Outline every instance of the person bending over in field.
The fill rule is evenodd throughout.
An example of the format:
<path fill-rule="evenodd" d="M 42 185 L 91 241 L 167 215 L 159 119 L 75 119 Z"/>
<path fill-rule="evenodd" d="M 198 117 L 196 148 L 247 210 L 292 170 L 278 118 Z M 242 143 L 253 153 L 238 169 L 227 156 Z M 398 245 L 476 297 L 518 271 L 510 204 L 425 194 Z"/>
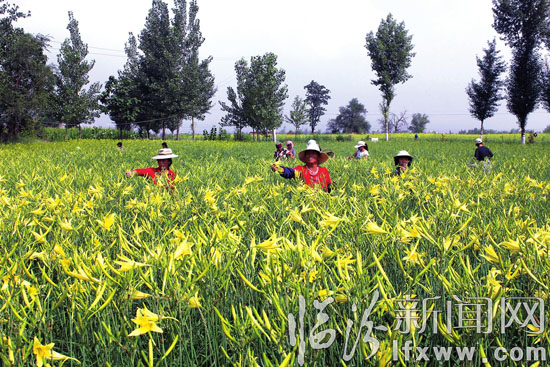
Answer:
<path fill-rule="evenodd" d="M 287 158 L 292 159 L 296 157 L 296 150 L 295 150 L 293 142 L 289 140 L 290 141 L 286 141 L 287 151 Z"/>
<path fill-rule="evenodd" d="M 278 142 L 276 144 L 276 149 L 274 153 L 274 160 L 277 161 L 288 158 L 287 157 L 288 151 L 284 148 L 283 147 L 282 143 Z"/>
<path fill-rule="evenodd" d="M 318 166 L 328 160 L 328 156 L 324 151 L 323 153 L 315 140 L 310 140 L 307 145 L 306 149 L 298 153 L 298 157 L 305 165 L 293 168 L 278 166 L 275 164 L 271 165 L 271 169 L 275 172 L 279 172 L 281 176 L 287 179 L 298 177 L 302 179 L 306 185 L 312 187 L 316 185 L 320 185 L 324 191 L 331 192 L 331 179 L 327 168 Z"/>
<path fill-rule="evenodd" d="M 360 141 L 353 147 L 358 150 L 356 150 L 352 155 L 345 158 L 348 159 L 355 158 L 356 160 L 365 159 L 369 156 L 368 147 L 368 146 L 364 141 Z"/>
<path fill-rule="evenodd" d="M 117 145 L 117 149 L 118 147 L 119 151 L 125 151 L 124 147 L 123 146 L 122 142 L 118 142 Z"/>
<path fill-rule="evenodd" d="M 477 147 L 475 151 L 474 156 L 478 161 L 484 161 L 487 156 L 488 160 L 493 157 L 493 154 L 490 149 L 483 145 L 482 139 L 478 137 L 475 141 L 476 147 Z"/>
<path fill-rule="evenodd" d="M 398 176 L 405 172 L 406 172 L 407 168 L 410 167 L 411 163 L 413 159 L 413 156 L 408 153 L 407 151 L 403 150 L 404 151 L 399 151 L 394 157 L 394 162 L 396 166 L 397 166 L 395 170 L 392 174 L 392 176 Z"/>
<path fill-rule="evenodd" d="M 174 180 L 177 174 L 169 169 L 172 163 L 172 158 L 176 158 L 179 156 L 174 154 L 170 148 L 163 148 L 159 150 L 158 154 L 151 159 L 157 160 L 158 166 L 157 168 L 134 169 L 126 172 L 126 177 L 132 177 L 135 173 L 139 176 L 145 176 L 152 179 L 156 185 L 158 179 L 162 174 L 166 174 L 170 181 Z"/>

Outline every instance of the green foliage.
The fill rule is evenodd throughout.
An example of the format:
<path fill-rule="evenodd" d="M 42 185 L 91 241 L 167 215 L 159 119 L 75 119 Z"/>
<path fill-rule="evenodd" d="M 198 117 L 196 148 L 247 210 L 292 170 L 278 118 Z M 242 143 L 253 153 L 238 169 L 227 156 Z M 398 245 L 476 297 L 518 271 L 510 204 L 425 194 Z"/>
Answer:
<path fill-rule="evenodd" d="M 522 137 L 522 143 L 525 143 L 525 130 L 527 122 L 527 117 L 536 107 L 541 91 L 537 79 L 540 75 L 540 66 L 539 57 L 535 49 L 527 50 L 522 48 L 513 50 L 513 56 L 510 73 L 507 85 L 507 106 L 509 111 L 517 117 Z"/>
<path fill-rule="evenodd" d="M 303 88 L 306 89 L 306 102 L 309 107 L 309 119 L 311 130 L 311 134 L 315 134 L 315 127 L 319 124 L 321 116 L 323 116 L 326 110 L 323 106 L 328 104 L 328 100 L 330 99 L 330 91 L 323 85 L 321 85 L 313 80 Z"/>
<path fill-rule="evenodd" d="M 509 111 L 517 117 L 519 126 L 521 130 L 521 143 L 525 144 L 525 129 L 527 122 L 527 117 L 535 108 L 541 92 L 538 80 L 541 67 L 539 60 L 538 49 L 543 42 L 547 41 L 550 34 L 550 3 L 546 0 L 493 0 L 494 29 L 498 32 L 506 43 L 513 51 L 513 58 L 507 85 L 507 106 Z"/>
<path fill-rule="evenodd" d="M 53 342 L 55 351 L 81 361 L 48 361 L 51 365 L 76 366 L 281 366 L 286 357 L 296 358 L 299 350 L 291 345 L 289 313 L 295 316 L 297 333 L 303 324 L 304 335 L 314 335 L 319 313 L 313 303 L 331 295 L 338 300 L 325 308 L 328 319 L 321 330 L 335 329 L 336 339 L 327 349 L 312 350 L 309 336 L 305 342 L 305 363 L 310 367 L 338 366 L 356 339 L 359 345 L 347 366 L 387 366 L 393 344 L 418 343 L 419 348 L 483 345 L 492 367 L 508 367 L 517 362 L 494 360 L 492 352 L 499 348 L 547 346 L 546 335 L 535 335 L 522 325 L 535 303 L 524 303 L 509 312 L 495 305 L 516 297 L 547 297 L 550 278 L 548 204 L 550 189 L 548 182 L 550 150 L 540 144 L 524 147 L 492 141 L 491 149 L 499 154 L 490 173 L 465 166 L 473 151 L 473 142 L 426 140 L 416 145 L 409 134 L 394 137 L 390 143 L 373 144 L 369 159 L 353 163 L 343 160 L 351 144 L 330 142 L 337 157 L 324 163 L 338 187 L 330 194 L 308 189 L 295 180 L 286 181 L 270 171 L 272 143 L 250 143 L 189 141 L 168 143 L 177 155 L 172 167 L 180 179 L 170 191 L 141 177 L 126 178 L 123 172 L 151 164 L 160 142 L 124 141 L 125 152 L 118 152 L 114 141 L 77 141 L 54 143 L 14 144 L 2 147 L 0 195 L 2 258 L 0 263 L 2 315 L 0 349 L 1 365 L 34 366 L 33 338 L 45 345 Z M 466 297 L 479 297 L 477 315 L 492 316 L 493 332 L 476 332 L 474 322 L 456 319 L 469 311 Z M 163 330 L 130 338 L 137 310 L 145 307 L 160 318 L 149 319 Z M 381 294 L 367 320 L 373 327 L 386 326 L 392 333 L 374 329 L 368 336 L 380 342 L 377 356 L 365 358 L 375 346 L 360 342 L 368 330 L 359 324 L 376 291 Z M 392 178 L 393 155 L 404 147 L 416 158 L 405 176 Z M 466 363 L 453 354 L 445 366 L 483 366 L 480 353 Z M 427 327 L 404 332 L 408 309 Z M 434 331 L 432 316 L 442 315 L 442 326 Z M 447 311 L 452 318 L 452 334 L 444 326 Z M 305 299 L 304 317 L 300 316 L 299 296 Z M 504 331 L 500 322 L 503 316 L 511 325 Z M 352 322 L 346 347 L 346 321 Z M 539 159 L 524 159 L 527 150 Z M 432 314 L 424 321 L 423 306 Z M 419 365 L 395 361 L 394 366 Z M 545 306 L 543 317 L 548 320 L 550 310 Z M 417 303 L 404 300 L 410 294 Z M 372 232 L 373 223 L 382 230 Z M 194 296 L 201 306 L 190 302 Z"/>
<path fill-rule="evenodd" d="M 336 118 L 331 120 L 328 125 L 328 129 L 330 133 L 368 133 L 370 130 L 370 123 L 366 120 L 365 115 L 367 112 L 366 108 L 354 97 L 348 104 L 347 106 L 339 108 L 339 114 Z"/>
<path fill-rule="evenodd" d="M 39 127 L 39 122 L 44 116 L 46 101 L 48 94 L 52 89 L 53 81 L 53 75 L 47 64 L 47 58 L 45 54 L 48 38 L 41 35 L 34 36 L 24 32 L 22 28 L 16 28 L 12 25 L 17 19 L 26 17 L 31 14 L 26 14 L 20 11 L 17 5 L 6 3 L 2 0 L 0 8 L 0 55 L 0 141 L 16 140 L 21 132 L 31 133 Z"/>
<path fill-rule="evenodd" d="M 277 56 L 272 53 L 267 53 L 262 56 L 251 57 L 250 64 L 243 58 L 235 63 L 235 67 L 237 82 L 237 92 L 231 87 L 226 88 L 230 105 L 220 101 L 221 109 L 227 113 L 221 120 L 221 126 L 234 126 L 239 134 L 244 126 L 248 126 L 258 132 L 266 134 L 282 125 L 282 112 L 288 89 L 285 83 L 285 71 L 277 68 Z"/>
<path fill-rule="evenodd" d="M 377 79 L 372 80 L 371 83 L 379 88 L 382 93 L 382 98 L 381 109 L 384 117 L 386 134 L 386 139 L 388 139 L 389 127 L 388 123 L 390 104 L 395 96 L 394 87 L 397 84 L 406 82 L 412 76 L 406 72 L 415 54 L 413 51 L 412 36 L 408 35 L 404 22 L 398 23 L 390 13 L 387 18 L 382 20 L 375 35 L 372 31 L 367 34 L 365 46 L 371 59 L 371 64 L 373 71 L 377 74 Z"/>
<path fill-rule="evenodd" d="M 350 135 L 337 135 L 335 139 L 337 142 L 352 141 L 352 136 Z"/>
<path fill-rule="evenodd" d="M 416 113 L 412 115 L 412 117 L 410 125 L 408 129 L 413 133 L 423 133 L 425 130 L 426 125 L 429 123 L 429 117 L 425 114 Z"/>
<path fill-rule="evenodd" d="M 47 38 L 40 35 L 34 36 L 25 32 L 21 29 L 6 29 L 0 35 L 0 140 L 15 140 L 22 131 L 32 132 L 39 127 L 39 121 L 44 117 L 46 102 L 49 94 L 53 88 L 53 75 L 51 70 L 47 65 L 47 57 L 44 52 L 47 46 Z"/>
<path fill-rule="evenodd" d="M 125 46 L 125 51 L 128 58 L 123 70 L 118 72 L 118 78 L 110 76 L 100 97 L 102 111 L 109 114 L 110 117 L 122 134 L 123 130 L 130 130 L 140 111 L 140 103 L 139 94 L 135 80 L 137 71 L 137 45 L 134 35 L 130 34 L 128 42 Z"/>
<path fill-rule="evenodd" d="M 69 23 L 67 27 L 70 33 L 70 37 L 63 42 L 57 58 L 58 65 L 55 71 L 56 77 L 55 93 L 52 95 L 50 103 L 51 113 L 55 120 L 64 124 L 66 128 L 80 127 L 81 123 L 88 124 L 93 123 L 95 118 L 99 116 L 99 94 L 101 87 L 101 83 L 93 83 L 89 88 L 85 88 L 89 81 L 89 73 L 94 66 L 95 62 L 85 60 L 88 54 L 88 47 L 82 40 L 79 32 L 78 23 L 74 17 L 72 12 L 69 12 Z"/>
<path fill-rule="evenodd" d="M 41 139 L 53 142 L 60 142 L 66 140 L 71 140 L 80 138 L 85 139 L 140 139 L 139 134 L 134 131 L 123 130 L 121 135 L 119 130 L 96 127 L 89 127 L 87 128 L 83 128 L 80 132 L 72 129 L 67 132 L 63 129 L 57 128 L 42 128 L 36 132 L 36 136 Z"/>
<path fill-rule="evenodd" d="M 297 136 L 299 127 L 308 122 L 309 111 L 308 110 L 306 101 L 301 98 L 301 97 L 297 95 L 295 97 L 291 107 L 290 114 L 287 116 L 285 116 L 285 122 L 289 123 L 295 127 L 295 136 Z"/>
<path fill-rule="evenodd" d="M 541 71 L 541 75 L 539 79 L 540 83 L 539 85 L 541 92 L 540 97 L 540 101 L 543 107 L 550 113 L 550 65 L 547 59 L 542 66 Z"/>
<path fill-rule="evenodd" d="M 493 116 L 498 108 L 498 103 L 503 97 L 500 92 L 504 82 L 500 79 L 500 75 L 505 71 L 506 67 L 504 62 L 496 49 L 496 41 L 494 38 L 493 41 L 488 43 L 488 48 L 483 50 L 485 54 L 483 59 L 476 57 L 478 67 L 481 78 L 480 82 L 471 81 L 466 90 L 469 99 L 470 107 L 470 111 L 471 115 L 481 121 L 481 135 L 483 135 L 483 124 L 485 120 Z"/>

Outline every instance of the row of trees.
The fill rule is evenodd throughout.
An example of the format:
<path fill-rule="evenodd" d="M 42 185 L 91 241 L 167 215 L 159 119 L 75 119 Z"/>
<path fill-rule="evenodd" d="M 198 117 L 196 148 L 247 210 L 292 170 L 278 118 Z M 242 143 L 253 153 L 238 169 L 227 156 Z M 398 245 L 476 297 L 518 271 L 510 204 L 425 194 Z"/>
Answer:
<path fill-rule="evenodd" d="M 89 51 L 80 36 L 77 22 L 69 11 L 69 37 L 62 43 L 56 67 L 48 66 L 45 54 L 49 39 L 40 35 L 34 36 L 13 25 L 16 20 L 30 15 L 19 11 L 17 7 L 0 0 L 0 134 L 3 139 L 14 139 L 22 131 L 37 128 L 39 121 L 61 123 L 67 128 L 80 127 L 82 123 L 92 123 L 101 111 L 107 113 L 121 131 L 136 127 L 147 134 L 151 131 L 165 135 L 165 129 L 178 132 L 183 120 L 190 119 L 194 138 L 196 120 L 202 120 L 212 106 L 212 98 L 216 91 L 213 76 L 209 69 L 212 58 L 199 59 L 199 49 L 204 41 L 200 29 L 197 0 L 175 0 L 171 18 L 167 4 L 160 0 L 153 0 L 144 28 L 137 39 L 131 32 L 126 46 L 127 62 L 118 75 L 109 77 L 103 92 L 99 83 L 89 84 L 88 74 L 95 64 L 86 60 Z M 471 114 L 481 121 L 482 135 L 484 121 L 495 114 L 500 100 L 506 98 L 508 110 L 517 117 L 524 143 L 527 118 L 539 103 L 550 111 L 550 64 L 540 61 L 540 51 L 543 45 L 550 47 L 550 5 L 548 0 L 493 0 L 494 28 L 513 51 L 508 79 L 500 79 L 507 67 L 496 49 L 495 40 L 490 42 L 483 58 L 476 58 L 481 78 L 469 84 L 466 91 L 469 97 Z M 227 102 L 218 102 L 226 113 L 221 122 L 221 126 L 234 126 L 239 134 L 245 126 L 265 135 L 287 121 L 297 129 L 308 123 L 314 133 L 330 99 L 330 90 L 313 80 L 305 87 L 305 98 L 296 95 L 289 115 L 283 116 L 283 106 L 288 94 L 284 70 L 277 68 L 277 56 L 271 53 L 251 58 L 249 63 L 243 58 L 236 62 L 237 86 L 227 88 Z M 380 24 L 376 33 L 368 32 L 365 45 L 376 77 L 370 82 L 379 88 L 382 98 L 379 107 L 383 117 L 381 123 L 388 139 L 389 133 L 406 130 L 421 132 L 428 122 L 427 115 L 414 114 L 409 128 L 405 113 L 395 114 L 390 112 L 390 106 L 395 96 L 395 86 L 413 77 L 407 71 L 414 56 L 412 40 L 403 22 L 399 23 L 389 14 Z M 368 132 L 371 124 L 365 119 L 366 109 L 357 99 L 352 99 L 347 106 L 340 107 L 339 115 L 329 122 L 329 130 L 336 132 Z"/>
<path fill-rule="evenodd" d="M 78 126 L 82 123 L 91 123 L 99 114 L 98 98 L 101 87 L 100 83 L 93 83 L 89 87 L 85 87 L 89 82 L 88 74 L 95 63 L 84 60 L 88 54 L 87 47 L 81 40 L 77 23 L 70 11 L 68 28 L 70 37 L 62 43 L 58 57 L 58 66 L 48 66 L 45 53 L 49 41 L 46 36 L 26 34 L 23 29 L 14 26 L 16 19 L 28 17 L 30 13 L 22 13 L 18 7 L 0 0 L 0 28 L 0 105 L 1 109 L 0 122 L 0 137 L 3 141 L 16 139 L 22 131 L 34 132 L 44 122 L 64 123 L 67 128 Z"/>
<path fill-rule="evenodd" d="M 512 59 L 507 80 L 502 80 L 501 76 L 506 70 L 506 65 L 495 46 L 495 40 L 489 42 L 482 59 L 477 58 L 477 63 L 480 75 L 480 81 L 472 80 L 466 89 L 470 102 L 470 113 L 481 122 L 480 135 L 483 136 L 484 126 L 484 121 L 494 115 L 498 108 L 499 100 L 506 99 L 508 111 L 516 116 L 521 133 L 521 143 L 525 145 L 525 132 L 528 115 L 533 112 L 539 103 L 550 112 L 550 67 L 547 61 L 541 62 L 540 51 L 544 43 L 550 50 L 550 3 L 546 0 L 493 0 L 494 28 L 504 41 L 512 50 Z M 500 93 L 505 88 L 506 95 Z"/>
<path fill-rule="evenodd" d="M 203 120 L 206 114 L 212 106 L 212 98 L 216 91 L 214 77 L 209 68 L 211 57 L 201 60 L 199 56 L 199 49 L 204 41 L 200 28 L 200 22 L 197 16 L 199 8 L 196 0 L 191 0 L 188 7 L 186 0 L 174 0 L 173 17 L 171 19 L 167 4 L 161 0 L 153 0 L 152 7 L 149 11 L 144 28 L 139 35 L 139 43 L 131 32 L 125 48 L 127 61 L 123 69 L 115 76 L 110 77 L 100 98 L 103 105 L 103 111 L 108 114 L 120 130 L 128 130 L 135 126 L 148 135 L 149 131 L 162 132 L 163 140 L 167 129 L 178 134 L 183 119 L 191 120 L 192 134 L 195 139 L 195 120 Z"/>
<path fill-rule="evenodd" d="M 294 126 L 296 131 L 303 125 L 309 123 L 312 135 L 326 111 L 325 107 L 330 99 L 330 90 L 313 80 L 306 87 L 306 99 L 296 96 L 292 104 L 290 114 L 283 119 L 282 108 L 284 101 L 287 97 L 287 88 L 284 84 L 284 71 L 276 69 L 276 55 L 268 54 L 251 58 L 250 66 L 243 58 L 236 63 L 237 84 L 236 91 L 231 87 L 227 87 L 227 98 L 230 103 L 220 102 L 222 110 L 228 113 L 222 119 L 221 126 L 234 126 L 239 134 L 244 127 L 250 127 L 256 131 L 266 133 L 280 126 L 284 121 Z M 403 23 L 397 23 L 390 14 L 381 23 L 376 34 L 370 32 L 367 36 L 365 46 L 372 61 L 372 67 L 378 77 L 371 83 L 379 87 L 383 100 L 380 106 L 384 119 L 384 129 L 386 133 L 386 141 L 393 122 L 396 130 L 401 126 L 399 121 L 392 121 L 390 105 L 395 95 L 394 86 L 404 82 L 412 76 L 406 72 L 414 55 L 411 40 Z M 352 99 L 346 107 L 340 107 L 338 117 L 329 121 L 328 130 L 334 132 L 368 132 L 371 124 L 365 119 L 366 109 L 357 99 Z M 420 133 L 428 121 L 418 119 L 420 115 L 415 117 L 411 129 Z"/>
<path fill-rule="evenodd" d="M 84 123 L 92 123 L 101 112 L 107 113 L 121 131 L 136 127 L 148 135 L 150 130 L 164 134 L 166 129 L 178 132 L 183 119 L 191 119 L 193 135 L 195 119 L 202 120 L 212 105 L 212 98 L 216 91 L 213 74 L 208 70 L 212 57 L 200 60 L 199 49 L 204 41 L 201 33 L 196 0 L 191 0 L 188 7 L 186 0 L 175 0 L 171 20 L 167 4 L 160 0 L 153 0 L 145 25 L 139 36 L 139 43 L 131 32 L 126 46 L 127 62 L 118 75 L 109 77 L 103 92 L 101 83 L 89 83 L 89 73 L 94 66 L 94 61 L 87 61 L 88 48 L 81 38 L 77 21 L 70 11 L 68 28 L 70 36 L 62 44 L 57 59 L 57 66 L 47 65 L 46 51 L 49 39 L 41 35 L 33 36 L 14 26 L 16 20 L 31 15 L 20 11 L 18 6 L 0 0 L 0 136 L 2 140 L 14 140 L 23 131 L 32 131 L 44 124 L 63 125 L 67 128 L 80 127 Z"/>

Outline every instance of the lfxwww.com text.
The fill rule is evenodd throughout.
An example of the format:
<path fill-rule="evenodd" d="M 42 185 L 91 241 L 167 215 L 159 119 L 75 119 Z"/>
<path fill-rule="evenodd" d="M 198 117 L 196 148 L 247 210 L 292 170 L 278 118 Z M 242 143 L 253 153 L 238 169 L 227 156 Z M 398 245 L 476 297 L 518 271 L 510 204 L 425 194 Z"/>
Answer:
<path fill-rule="evenodd" d="M 460 361 L 473 361 L 476 357 L 476 347 L 441 347 L 437 346 L 429 347 L 413 346 L 410 340 L 399 346 L 398 341 L 394 340 L 392 347 L 392 360 L 397 362 L 400 358 L 407 362 L 416 362 L 436 360 L 445 362 L 458 359 Z M 495 348 L 491 353 L 487 352 L 487 358 L 483 358 L 483 363 L 488 363 L 492 356 L 494 361 L 500 362 L 510 360 L 517 362 L 522 361 L 545 362 L 547 359 L 546 349 L 542 347 L 528 347 L 524 348 L 514 347 L 509 350 L 503 347 Z"/>

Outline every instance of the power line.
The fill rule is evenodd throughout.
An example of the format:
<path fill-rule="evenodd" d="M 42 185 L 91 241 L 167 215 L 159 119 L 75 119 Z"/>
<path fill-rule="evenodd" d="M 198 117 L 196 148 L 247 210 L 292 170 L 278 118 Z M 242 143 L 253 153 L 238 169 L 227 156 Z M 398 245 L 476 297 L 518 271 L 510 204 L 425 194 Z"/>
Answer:
<path fill-rule="evenodd" d="M 88 52 L 89 55 L 94 55 L 107 56 L 123 58 L 127 59 L 127 56 L 117 55 L 110 54 L 98 53 L 92 52 Z M 49 49 L 60 51 L 61 50 L 60 48 L 50 47 Z"/>
<path fill-rule="evenodd" d="M 92 46 L 87 46 L 90 48 L 98 49 L 101 50 L 117 52 L 125 53 L 125 51 L 118 50 L 114 49 L 105 48 Z M 62 42 L 51 40 L 51 42 L 59 44 L 60 44 L 64 43 Z"/>

